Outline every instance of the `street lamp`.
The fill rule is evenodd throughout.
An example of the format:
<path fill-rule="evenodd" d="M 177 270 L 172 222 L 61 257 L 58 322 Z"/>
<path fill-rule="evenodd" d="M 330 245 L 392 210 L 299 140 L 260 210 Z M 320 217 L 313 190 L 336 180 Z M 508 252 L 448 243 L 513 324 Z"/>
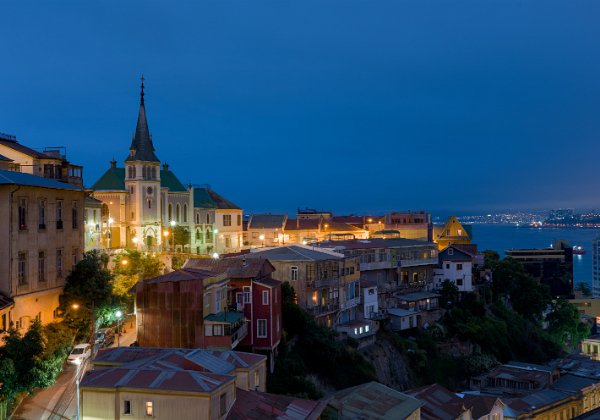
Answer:
<path fill-rule="evenodd" d="M 117 310 L 115 314 L 115 315 L 117 319 L 117 337 L 118 343 L 117 347 L 120 347 L 120 321 L 123 314 L 122 311 L 118 310 Z"/>
<path fill-rule="evenodd" d="M 76 382 L 76 416 L 77 420 L 80 420 L 81 416 L 80 415 L 80 397 L 79 393 L 80 393 L 79 385 L 80 383 L 79 378 L 79 374 L 81 366 L 82 361 L 79 357 L 73 361 L 76 365 L 75 384 Z"/>
<path fill-rule="evenodd" d="M 165 242 L 166 246 L 165 247 L 166 251 L 168 251 L 168 238 L 169 234 L 170 234 L 168 230 L 165 230 L 163 233 L 163 234 L 165 238 Z"/>
<path fill-rule="evenodd" d="M 264 242 L 265 236 L 266 235 L 262 234 L 259 237 L 259 238 L 262 242 L 262 247 L 264 247 Z"/>
<path fill-rule="evenodd" d="M 219 258 L 219 254 L 216 252 L 215 251 L 212 255 L 213 259 L 217 259 Z"/>

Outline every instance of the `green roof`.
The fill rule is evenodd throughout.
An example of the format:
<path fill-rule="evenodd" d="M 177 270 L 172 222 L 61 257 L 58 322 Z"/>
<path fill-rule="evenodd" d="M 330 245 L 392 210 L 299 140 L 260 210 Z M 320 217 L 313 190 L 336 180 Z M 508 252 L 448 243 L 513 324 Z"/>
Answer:
<path fill-rule="evenodd" d="M 91 189 L 97 191 L 115 191 L 113 190 L 125 191 L 125 169 L 123 168 L 111 167 L 104 173 L 96 183 L 92 185 Z M 172 192 L 186 192 L 187 190 L 185 186 L 181 183 L 172 171 L 168 170 L 161 170 L 160 173 L 161 183 L 161 187 L 167 188 Z"/>
<path fill-rule="evenodd" d="M 125 179 L 125 169 L 111 166 L 100 178 L 96 183 L 92 185 L 91 189 L 96 191 L 103 190 L 107 190 L 112 191 L 116 190 L 125 191 L 124 177 Z"/>
<path fill-rule="evenodd" d="M 187 188 L 181 183 L 172 171 L 168 170 L 160 170 L 161 183 L 161 187 L 166 188 L 173 192 L 186 192 Z"/>
<path fill-rule="evenodd" d="M 194 187 L 194 208 L 217 209 L 242 209 L 232 202 L 226 199 L 210 189 L 206 187 Z"/>

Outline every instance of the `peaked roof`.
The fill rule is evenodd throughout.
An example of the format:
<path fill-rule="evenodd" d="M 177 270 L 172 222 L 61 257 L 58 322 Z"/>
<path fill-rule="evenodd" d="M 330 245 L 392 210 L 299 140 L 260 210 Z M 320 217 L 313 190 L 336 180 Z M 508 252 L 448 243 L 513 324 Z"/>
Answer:
<path fill-rule="evenodd" d="M 244 256 L 249 259 L 254 258 L 265 258 L 274 261 L 308 261 L 331 260 L 343 259 L 345 255 L 327 250 L 298 245 L 291 245 L 272 248 L 258 248 L 249 253 Z"/>
<path fill-rule="evenodd" d="M 315 401 L 300 399 L 296 397 L 258 392 L 256 391 L 246 391 L 240 388 L 236 388 L 236 400 L 231 410 L 227 416 L 227 420 L 253 420 L 257 419 L 290 420 L 315 420 L 319 418 L 326 405 L 325 401 Z"/>
<path fill-rule="evenodd" d="M 95 191 L 126 191 L 125 184 L 125 168 L 119 168 L 113 165 L 92 185 L 91 189 Z M 186 187 L 182 184 L 173 172 L 168 169 L 161 169 L 160 172 L 161 188 L 167 188 L 172 192 L 183 192 L 187 191 Z"/>
<path fill-rule="evenodd" d="M 232 202 L 226 199 L 209 188 L 207 187 L 194 187 L 194 208 L 219 209 L 242 209 Z"/>
<path fill-rule="evenodd" d="M 144 97 L 144 79 L 142 75 L 141 93 L 140 96 L 140 105 L 135 134 L 130 147 L 131 154 L 126 159 L 126 161 L 135 161 L 160 162 L 156 155 L 149 130 L 146 115 Z"/>
<path fill-rule="evenodd" d="M 250 229 L 267 229 L 284 228 L 287 219 L 287 215 L 279 214 L 255 214 L 251 216 L 248 227 Z"/>

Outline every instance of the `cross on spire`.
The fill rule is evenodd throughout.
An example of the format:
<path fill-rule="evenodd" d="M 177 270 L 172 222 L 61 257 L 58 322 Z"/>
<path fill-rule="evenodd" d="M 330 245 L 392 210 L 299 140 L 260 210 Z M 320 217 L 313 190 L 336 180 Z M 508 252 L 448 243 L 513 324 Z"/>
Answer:
<path fill-rule="evenodd" d="M 143 104 L 144 100 L 144 83 L 145 79 L 142 73 L 141 80 L 141 101 Z"/>

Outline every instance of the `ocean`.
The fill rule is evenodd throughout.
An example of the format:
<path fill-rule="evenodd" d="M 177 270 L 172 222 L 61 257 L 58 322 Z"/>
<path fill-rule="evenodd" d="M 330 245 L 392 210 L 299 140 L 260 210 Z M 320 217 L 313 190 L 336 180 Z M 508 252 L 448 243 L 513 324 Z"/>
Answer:
<path fill-rule="evenodd" d="M 588 252 L 584 255 L 574 255 L 574 284 L 577 285 L 580 281 L 592 285 L 592 240 L 600 235 L 600 229 L 584 228 L 541 228 L 517 227 L 513 225 L 489 224 L 473 224 L 472 228 L 473 232 L 473 243 L 477 243 L 479 251 L 488 250 L 495 250 L 504 258 L 504 251 L 513 248 L 548 248 L 556 239 L 564 239 L 569 241 L 572 246 L 582 246 Z"/>

